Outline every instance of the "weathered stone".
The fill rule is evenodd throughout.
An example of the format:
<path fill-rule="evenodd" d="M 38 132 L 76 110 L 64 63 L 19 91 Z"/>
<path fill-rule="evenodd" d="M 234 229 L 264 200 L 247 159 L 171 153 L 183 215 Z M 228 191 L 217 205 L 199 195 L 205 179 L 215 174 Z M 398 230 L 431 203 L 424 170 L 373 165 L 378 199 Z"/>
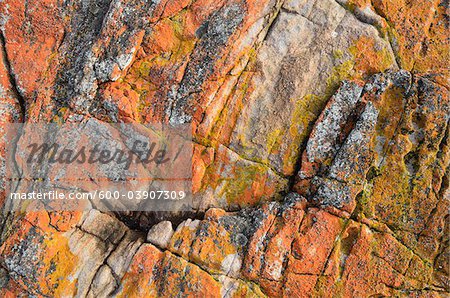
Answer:
<path fill-rule="evenodd" d="M 147 235 L 147 241 L 159 247 L 160 248 L 165 249 L 169 243 L 172 236 L 174 232 L 172 227 L 172 223 L 168 221 L 163 221 L 153 226 L 149 231 Z"/>
<path fill-rule="evenodd" d="M 5 157 L 6 131 L 10 122 L 83 122 L 92 126 L 92 138 L 100 138 L 104 122 L 191 124 L 194 148 L 192 164 L 194 202 L 192 211 L 154 212 L 133 211 L 117 213 L 58 211 L 0 213 L 0 297 L 426 297 L 444 297 L 449 295 L 450 156 L 449 43 L 448 0 L 409 1 L 405 0 L 256 0 L 67 1 L 5 0 L 0 3 L 0 206 L 6 209 Z M 87 170 L 55 168 L 46 175 L 52 179 L 62 172 L 85 179 L 101 172 L 111 179 L 118 171 L 102 167 Z M 16 154 L 16 172 L 25 174 L 29 170 L 21 154 Z M 17 149 L 26 142 L 26 135 L 20 133 L 12 146 Z M 17 190 L 28 191 L 29 184 L 23 179 L 16 180 Z M 93 177 L 83 186 L 96 190 L 100 182 Z M 117 139 L 123 137 L 119 132 L 108 132 Z M 139 175 L 143 168 L 132 168 Z M 59 186 L 68 190 L 71 183 Z"/>

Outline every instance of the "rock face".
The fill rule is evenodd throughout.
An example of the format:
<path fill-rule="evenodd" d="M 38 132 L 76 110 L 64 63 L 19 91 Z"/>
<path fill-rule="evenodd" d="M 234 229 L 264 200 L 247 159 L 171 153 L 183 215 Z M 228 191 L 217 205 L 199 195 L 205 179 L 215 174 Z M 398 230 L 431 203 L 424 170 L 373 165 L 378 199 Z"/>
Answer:
<path fill-rule="evenodd" d="M 5 129 L 10 122 L 83 122 L 93 118 L 104 122 L 192 124 L 193 139 L 192 184 L 195 210 L 188 213 L 119 213 L 52 211 L 0 214 L 0 296 L 10 297 L 328 297 L 445 297 L 449 295 L 450 176 L 449 23 L 447 0 L 406 1 L 376 0 L 253 0 L 69 1 L 5 0 L 0 3 L 0 143 L 0 204 L 5 202 Z"/>

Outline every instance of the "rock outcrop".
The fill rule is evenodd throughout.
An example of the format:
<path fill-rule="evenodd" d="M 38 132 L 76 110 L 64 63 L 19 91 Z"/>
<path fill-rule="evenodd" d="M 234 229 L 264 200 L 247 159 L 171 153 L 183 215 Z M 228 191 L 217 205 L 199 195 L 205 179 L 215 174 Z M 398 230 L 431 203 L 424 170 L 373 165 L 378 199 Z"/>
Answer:
<path fill-rule="evenodd" d="M 194 207 L 191 212 L 134 212 L 68 211 L 2 212 L 0 217 L 0 297 L 387 297 L 447 297 L 450 291 L 449 268 L 450 149 L 449 48 L 448 0 L 407 1 L 377 0 L 255 0 L 67 1 L 5 0 L 0 3 L 0 136 L 0 204 L 5 202 L 5 131 L 10 122 L 85 122 L 92 118 L 103 122 L 191 124 L 193 137 L 192 186 Z"/>

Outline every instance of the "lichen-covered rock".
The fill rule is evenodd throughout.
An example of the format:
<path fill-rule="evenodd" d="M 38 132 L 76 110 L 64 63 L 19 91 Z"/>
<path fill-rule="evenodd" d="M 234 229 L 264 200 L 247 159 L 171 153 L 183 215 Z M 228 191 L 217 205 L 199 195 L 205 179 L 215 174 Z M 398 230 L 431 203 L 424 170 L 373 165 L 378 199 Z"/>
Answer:
<path fill-rule="evenodd" d="M 67 1 L 5 0 L 0 3 L 0 243 L 0 297 L 404 297 L 447 297 L 450 291 L 449 244 L 450 173 L 449 24 L 447 0 L 408 1 L 404 0 L 255 0 Z M 193 149 L 192 172 L 193 211 L 142 212 L 65 211 L 5 212 L 5 146 L 19 148 L 24 136 L 19 133 L 11 145 L 4 136 L 10 122 L 75 122 L 95 123 L 94 132 L 105 122 L 191 124 Z M 14 171 L 27 173 L 18 154 Z M 99 181 L 86 178 L 88 188 L 97 188 Z M 18 178 L 17 190 L 28 186 Z M 92 167 L 92 173 L 103 171 Z"/>

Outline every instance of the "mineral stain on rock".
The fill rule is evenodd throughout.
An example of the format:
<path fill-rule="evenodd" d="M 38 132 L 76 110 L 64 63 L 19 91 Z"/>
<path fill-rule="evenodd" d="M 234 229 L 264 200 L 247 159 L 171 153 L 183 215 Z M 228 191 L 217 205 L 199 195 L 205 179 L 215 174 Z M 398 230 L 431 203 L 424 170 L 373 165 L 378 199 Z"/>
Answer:
<path fill-rule="evenodd" d="M 10 122 L 79 122 L 96 121 L 149 124 L 157 122 L 169 124 L 192 123 L 194 155 L 192 161 L 194 205 L 191 212 L 104 212 L 44 211 L 24 213 L 4 213 L 0 214 L 0 297 L 447 297 L 449 293 L 450 162 L 449 35 L 448 1 L 264 0 L 59 1 L 5 0 L 0 3 L 0 133 L 0 205 L 5 209 L 5 131 Z"/>

